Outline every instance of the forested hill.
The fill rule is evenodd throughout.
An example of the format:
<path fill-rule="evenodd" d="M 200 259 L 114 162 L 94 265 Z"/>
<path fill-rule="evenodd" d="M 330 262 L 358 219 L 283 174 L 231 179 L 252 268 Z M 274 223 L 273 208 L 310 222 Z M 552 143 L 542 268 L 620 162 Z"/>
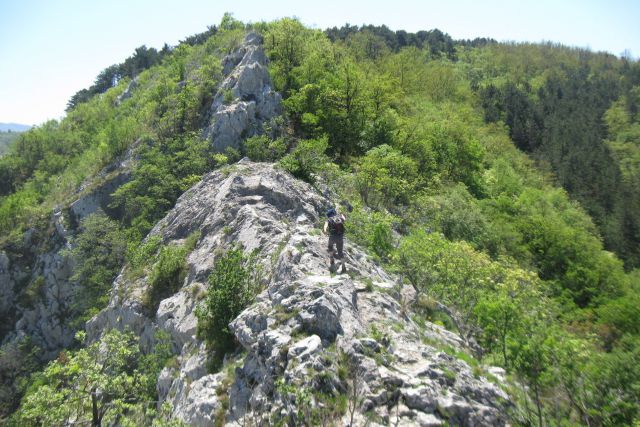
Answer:
<path fill-rule="evenodd" d="M 640 265 L 640 208 L 638 170 L 640 159 L 637 149 L 639 136 L 637 127 L 640 101 L 640 72 L 636 63 L 625 58 L 552 44 L 500 44 L 491 39 L 455 40 L 438 29 L 413 33 L 391 30 L 384 26 L 346 26 L 328 29 L 324 32 L 331 41 L 345 43 L 368 59 L 376 59 L 390 52 L 396 53 L 412 48 L 421 49 L 432 58 L 450 60 L 468 81 L 469 87 L 480 100 L 486 123 L 506 123 L 511 138 L 518 148 L 532 155 L 542 168 L 549 167 L 562 187 L 587 210 L 598 226 L 606 248 L 615 252 L 632 268 Z M 120 78 L 133 76 L 160 61 L 169 50 L 167 45 L 159 52 L 142 46 L 123 63 L 105 69 L 91 88 L 78 92 L 69 102 L 70 108 L 94 94 L 103 92 Z M 193 44 L 204 41 L 213 31 L 213 26 L 209 31 L 186 39 L 184 43 Z"/>
<path fill-rule="evenodd" d="M 244 155 L 256 162 L 271 162 L 334 200 L 347 200 L 354 208 L 347 221 L 347 242 L 364 248 L 377 264 L 398 277 L 400 290 L 384 290 L 399 302 L 404 318 L 424 332 L 433 321 L 455 333 L 474 357 L 449 348 L 447 352 L 473 366 L 473 377 L 489 377 L 484 368 L 499 364 L 508 376 L 499 382 L 511 401 L 504 414 L 515 425 L 632 425 L 640 420 L 640 271 L 640 79 L 640 62 L 608 54 L 552 44 L 509 44 L 487 39 L 455 40 L 437 29 L 412 33 L 373 26 L 313 30 L 290 18 L 268 23 L 244 24 L 226 14 L 220 24 L 161 51 L 141 47 L 129 58 L 101 72 L 93 86 L 71 96 L 67 116 L 59 122 L 52 120 L 20 135 L 9 154 L 0 158 L 0 327 L 1 415 L 15 425 L 62 425 L 69 420 L 89 419 L 96 396 L 73 387 L 82 371 L 96 368 L 87 355 L 98 348 L 73 341 L 73 333 L 104 318 L 108 299 L 139 297 L 140 315 L 155 325 L 162 302 L 191 280 L 188 254 L 206 249 L 202 242 L 232 241 L 239 232 L 230 225 L 216 229 L 216 239 L 195 233 L 173 245 L 158 237 L 164 225 L 148 235 L 187 189 L 202 188 L 202 177 L 219 183 L 231 174 L 240 183 L 247 163 L 235 164 Z M 187 361 L 173 354 L 182 341 L 134 351 L 125 364 L 123 348 L 134 348 L 134 337 L 108 336 L 108 345 L 114 346 L 113 376 L 123 381 L 93 384 L 106 378 L 82 376 L 87 391 L 111 387 L 102 397 L 107 419 L 134 425 L 188 420 L 178 402 L 158 393 L 168 372 Z M 200 273 L 211 292 L 190 287 L 189 294 L 210 304 L 197 309 L 197 340 L 215 359 L 209 368 L 225 375 L 237 368 L 237 342 L 251 342 L 251 337 L 235 335 L 226 326 L 240 311 L 227 312 L 229 294 L 214 289 L 249 277 L 241 249 L 219 246 L 211 255 L 224 264 L 208 265 Z M 330 392 L 300 396 L 284 378 L 274 390 L 288 406 L 274 422 L 311 423 L 319 413 L 334 420 L 347 415 L 354 389 L 337 371 Z M 238 89 L 228 73 L 247 56 L 259 62 L 264 58 L 242 42 L 250 30 L 262 38 L 270 75 Z M 370 363 L 388 366 L 395 358 L 389 336 L 397 337 L 402 326 L 392 324 L 389 331 L 365 331 L 376 344 Z M 223 149 L 212 135 L 225 114 L 244 124 L 236 142 Z M 232 383 L 217 384 L 215 395 L 228 400 L 217 409 L 216 422 L 224 422 Z M 256 98 L 269 95 L 278 117 L 258 117 Z M 413 405 L 417 399 L 399 392 L 384 395 L 386 405 Z M 233 308 L 241 310 L 255 301 L 256 286 L 245 289 Z M 455 415 L 431 401 L 435 416 L 455 424 Z M 295 405 L 318 403 L 331 413 L 295 411 Z M 443 388 L 458 384 L 455 372 L 442 373 Z M 284 323 L 301 315 L 280 310 L 275 317 Z M 362 292 L 379 292 L 370 277 L 353 277 L 369 283 Z M 369 419 L 388 423 L 390 414 L 368 414 Z M 124 290 L 123 283 L 150 286 L 140 297 L 138 287 Z M 406 299 L 401 284 L 416 290 L 413 299 Z M 353 405 L 366 414 L 366 405 L 355 396 Z M 41 332 L 51 323 L 61 327 L 49 335 Z M 279 253 L 262 255 L 272 266 Z M 127 388 L 136 374 L 141 388 Z M 49 402 L 60 402 L 59 410 L 48 412 Z M 86 216 L 79 206 L 90 206 L 94 213 Z M 149 402 L 165 402 L 149 412 Z M 292 244 L 291 254 L 306 249 Z M 53 264 L 60 274 L 46 274 Z M 420 342 L 433 346 L 426 334 Z M 320 229 L 304 230 L 315 237 Z"/>

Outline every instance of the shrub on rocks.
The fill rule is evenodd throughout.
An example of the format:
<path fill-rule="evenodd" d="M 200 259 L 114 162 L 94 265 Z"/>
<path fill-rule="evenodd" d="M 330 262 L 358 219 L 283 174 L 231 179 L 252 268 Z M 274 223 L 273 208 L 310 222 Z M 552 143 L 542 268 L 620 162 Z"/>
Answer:
<path fill-rule="evenodd" d="M 205 340 L 209 349 L 213 350 L 215 360 L 221 361 L 224 354 L 234 349 L 235 343 L 233 335 L 229 328 L 229 323 L 237 317 L 246 307 L 252 303 L 259 286 L 259 270 L 255 265 L 254 255 L 245 255 L 241 247 L 231 248 L 217 260 L 209 277 L 209 286 L 204 303 L 197 307 L 196 314 L 198 319 L 197 334 L 198 338 Z"/>

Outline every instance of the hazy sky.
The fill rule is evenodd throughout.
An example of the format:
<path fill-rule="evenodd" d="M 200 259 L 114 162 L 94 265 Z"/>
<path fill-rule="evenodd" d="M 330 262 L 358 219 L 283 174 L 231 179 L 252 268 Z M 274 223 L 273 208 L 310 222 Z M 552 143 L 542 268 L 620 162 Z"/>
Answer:
<path fill-rule="evenodd" d="M 319 28 L 355 24 L 384 24 L 394 30 L 416 31 L 438 28 L 456 38 L 491 37 L 498 40 L 535 41 L 550 40 L 569 45 L 607 51 L 619 55 L 627 48 L 635 58 L 640 57 L 640 0 L 530 0 L 526 1 L 478 0 L 453 1 L 449 0 L 406 0 L 366 1 L 324 0 L 310 1 L 252 0 L 183 0 L 177 1 L 149 0 L 0 0 L 0 122 L 39 124 L 48 119 L 62 117 L 67 100 L 77 91 L 91 85 L 98 73 L 109 65 L 122 62 L 140 45 L 159 48 L 166 42 L 172 46 L 187 36 L 204 31 L 208 25 L 218 24 L 225 11 L 246 22 L 267 21 L 286 16 L 296 16 L 305 24 Z"/>

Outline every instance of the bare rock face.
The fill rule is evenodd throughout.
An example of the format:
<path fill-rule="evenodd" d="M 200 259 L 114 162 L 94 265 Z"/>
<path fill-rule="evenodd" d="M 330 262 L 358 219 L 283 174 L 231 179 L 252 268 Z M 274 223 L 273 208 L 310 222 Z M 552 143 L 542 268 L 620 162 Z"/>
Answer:
<path fill-rule="evenodd" d="M 228 147 L 239 149 L 243 139 L 263 132 L 262 125 L 282 113 L 281 96 L 272 89 L 272 84 L 267 68 L 268 60 L 262 47 L 262 38 L 255 33 L 250 33 L 246 37 L 242 46 L 222 60 L 224 79 L 212 104 L 212 117 L 210 126 L 204 132 L 205 137 L 210 140 L 215 150 L 222 153 Z"/>
<path fill-rule="evenodd" d="M 164 330 L 170 335 L 177 356 L 176 363 L 162 370 L 157 385 L 160 401 L 172 403 L 174 416 L 195 426 L 213 426 L 222 417 L 228 425 L 265 425 L 281 421 L 312 425 L 311 414 L 334 425 L 350 424 L 350 414 L 330 413 L 325 396 L 348 399 L 355 407 L 353 424 L 442 425 L 505 425 L 509 399 L 505 392 L 462 361 L 441 350 L 450 347 L 464 352 L 463 342 L 454 334 L 430 323 L 420 326 L 411 321 L 409 300 L 413 290 L 401 285 L 347 239 L 345 252 L 348 274 L 330 275 L 325 238 L 320 231 L 329 202 L 312 188 L 272 165 L 244 161 L 209 174 L 181 196 L 173 210 L 153 228 L 151 235 L 159 235 L 165 244 L 179 244 L 194 231 L 200 231 L 200 238 L 188 259 L 188 274 L 179 291 L 161 302 L 156 313 L 145 315 L 141 303 L 148 286 L 146 276 L 128 282 L 123 274 L 116 280 L 109 307 L 86 324 L 90 339 L 96 339 L 109 328 L 128 328 L 139 334 L 146 349 L 152 348 L 155 330 Z M 197 321 L 194 312 L 208 285 L 207 278 L 222 250 L 240 242 L 247 251 L 259 249 L 258 261 L 265 271 L 264 288 L 253 303 L 229 325 L 243 351 L 227 357 L 225 368 L 215 374 L 207 370 L 207 349 L 195 336 Z"/>
<path fill-rule="evenodd" d="M 44 361 L 55 358 L 60 350 L 73 344 L 78 325 L 72 321 L 77 314 L 74 304 L 78 284 L 70 280 L 73 273 L 73 262 L 64 251 L 69 249 L 74 230 L 82 219 L 100 210 L 109 211 L 110 194 L 122 185 L 130 180 L 132 164 L 135 160 L 133 154 L 139 143 L 135 143 L 122 157 L 106 167 L 95 176 L 85 182 L 78 190 L 76 200 L 70 204 L 68 209 L 55 209 L 49 220 L 49 228 L 44 235 L 36 235 L 35 230 L 29 230 L 25 233 L 20 253 L 0 252 L 0 318 L 5 323 L 1 329 L 0 343 L 5 343 L 27 335 L 40 350 L 39 358 Z"/>
<path fill-rule="evenodd" d="M 42 350 L 38 356 L 43 360 L 48 360 L 57 356 L 59 350 L 72 344 L 75 332 L 68 321 L 73 310 L 71 306 L 75 289 L 69 279 L 72 273 L 72 262 L 64 255 L 63 250 L 68 247 L 67 240 L 68 231 L 61 210 L 52 213 L 46 250 L 41 246 L 23 260 L 19 257 L 13 261 L 6 253 L 0 253 L 0 286 L 3 302 L 0 306 L 0 315 L 12 324 L 4 325 L 6 333 L 1 342 L 5 343 L 23 336 L 29 336 L 32 342 Z M 31 229 L 25 233 L 25 247 L 36 246 L 38 238 Z"/>
<path fill-rule="evenodd" d="M 142 142 L 139 138 L 120 158 L 104 168 L 95 176 L 89 179 L 82 184 L 77 193 L 77 199 L 69 205 L 70 219 L 74 225 L 79 224 L 81 220 L 92 214 L 100 210 L 108 213 L 112 216 L 118 216 L 118 212 L 113 211 L 109 206 L 112 201 L 111 194 L 117 190 L 117 189 L 131 180 L 132 167 L 135 160 L 135 153 Z"/>

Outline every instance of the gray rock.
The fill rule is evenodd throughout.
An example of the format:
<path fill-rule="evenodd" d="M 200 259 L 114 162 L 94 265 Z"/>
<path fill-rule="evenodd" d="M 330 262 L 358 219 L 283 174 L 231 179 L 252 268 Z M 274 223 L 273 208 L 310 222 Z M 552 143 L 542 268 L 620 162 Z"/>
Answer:
<path fill-rule="evenodd" d="M 176 347 L 181 349 L 184 344 L 194 343 L 197 326 L 197 321 L 194 311 L 195 306 L 188 293 L 183 291 L 177 293 L 161 302 L 158 308 L 156 316 L 156 321 L 159 327 L 164 330 L 169 332 Z"/>
<path fill-rule="evenodd" d="M 436 397 L 431 388 L 425 387 L 419 387 L 421 388 L 403 390 L 402 394 L 407 407 L 425 412 L 433 412 L 436 408 Z"/>
<path fill-rule="evenodd" d="M 219 152 L 223 152 L 229 147 L 239 149 L 243 139 L 263 132 L 263 124 L 269 121 L 282 113 L 281 96 L 272 89 L 272 84 L 267 68 L 268 61 L 261 44 L 263 39 L 255 33 L 249 33 L 241 46 L 222 60 L 223 73 L 226 77 L 222 83 L 211 107 L 211 122 L 204 132 L 205 138 L 209 139 L 214 149 Z M 229 105 L 225 105 L 225 98 L 230 90 L 233 96 L 233 100 Z"/>
<path fill-rule="evenodd" d="M 423 328 L 409 321 L 397 299 L 380 289 L 396 289 L 397 280 L 371 261 L 361 249 L 347 241 L 345 259 L 354 278 L 347 275 L 330 276 L 327 266 L 326 238 L 316 229 L 329 202 L 307 185 L 296 180 L 273 165 L 244 161 L 209 174 L 180 197 L 175 206 L 151 231 L 167 244 L 178 244 L 194 231 L 200 231 L 201 236 L 187 260 L 188 274 L 180 290 L 160 303 L 158 311 L 149 317 L 140 308 L 148 284 L 147 277 L 129 283 L 121 277 L 115 281 L 110 306 L 86 324 L 91 337 L 96 340 L 102 331 L 111 327 L 128 328 L 139 334 L 146 349 L 152 348 L 155 330 L 166 330 L 173 341 L 177 367 L 162 371 L 157 386 L 160 399 L 171 403 L 176 417 L 194 425 L 213 425 L 213 414 L 221 406 L 214 389 L 232 383 L 223 391 L 230 398 L 226 421 L 229 425 L 242 425 L 248 412 L 254 420 L 277 420 L 292 407 L 289 398 L 280 391 L 285 384 L 307 392 L 345 393 L 355 382 L 362 402 L 356 425 L 364 425 L 366 420 L 361 411 L 371 410 L 390 422 L 397 416 L 388 409 L 396 405 L 403 406 L 400 421 L 409 425 L 440 425 L 443 421 L 463 425 L 505 425 L 508 397 L 495 385 L 474 376 L 470 366 L 420 340 L 426 334 L 430 341 L 464 349 L 464 344 L 455 334 L 430 324 Z M 193 313 L 198 303 L 198 289 L 206 289 L 208 277 L 218 255 L 232 244 L 242 244 L 246 250 L 260 249 L 255 262 L 264 270 L 263 289 L 254 303 L 229 324 L 229 328 L 243 348 L 242 355 L 228 356 L 226 363 L 234 365 L 213 376 L 206 371 L 206 349 L 194 334 L 197 323 Z M 360 276 L 380 284 L 369 292 Z M 344 370 L 344 363 L 348 363 L 348 379 L 341 379 L 337 373 Z M 396 295 L 409 295 L 409 290 L 401 289 Z"/>
<path fill-rule="evenodd" d="M 63 252 L 68 246 L 67 238 L 68 234 L 61 211 L 57 210 L 50 216 L 50 250 L 34 254 L 34 259 L 27 264 L 11 261 L 9 254 L 4 253 L 4 259 L 0 258 L 0 275 L 4 272 L 5 279 L 0 282 L 0 292 L 6 295 L 7 301 L 12 301 L 12 306 L 5 306 L 5 313 L 12 311 L 13 328 L 4 338 L 3 342 L 9 342 L 19 337 L 27 336 L 43 350 L 38 355 L 43 362 L 57 356 L 60 349 L 73 343 L 75 332 L 66 319 L 73 313 L 73 298 L 76 292 L 76 285 L 69 280 L 72 273 L 72 262 Z M 28 283 L 32 294 L 30 303 L 25 305 L 17 304 L 18 296 L 14 292 L 16 283 Z M 26 245 L 37 244 L 31 240 L 37 239 L 32 231 L 28 231 L 24 237 Z"/>
<path fill-rule="evenodd" d="M 124 170 L 112 174 L 83 195 L 70 205 L 70 211 L 73 216 L 73 220 L 77 225 L 83 219 L 99 210 L 107 212 L 113 211 L 109 206 L 112 201 L 111 194 L 121 186 L 126 183 L 131 179 L 131 174 L 129 170 Z"/>
<path fill-rule="evenodd" d="M 319 335 L 324 339 L 332 341 L 343 332 L 342 326 L 340 320 L 340 307 L 332 303 L 327 297 L 321 296 L 304 309 L 299 316 L 306 331 Z"/>
<path fill-rule="evenodd" d="M 163 400 L 167 400 L 169 394 L 170 388 L 177 374 L 174 369 L 165 366 L 162 370 L 158 378 L 156 387 L 158 394 L 159 399 Z"/>
<path fill-rule="evenodd" d="M 219 385 L 220 376 L 214 375 L 206 375 L 188 384 L 188 390 L 178 394 L 178 398 L 173 401 L 173 415 L 192 426 L 205 427 L 213 426 L 215 421 L 216 414 L 221 405 L 216 394 L 216 390 Z"/>
<path fill-rule="evenodd" d="M 117 97 L 116 100 L 116 105 L 119 105 L 124 101 L 128 99 L 132 96 L 133 92 L 138 86 L 138 77 L 136 77 L 130 82 L 124 92 Z"/>
<path fill-rule="evenodd" d="M 467 425 L 469 424 L 468 420 L 473 414 L 474 409 L 472 405 L 467 402 L 464 398 L 455 394 L 451 394 L 438 397 L 437 402 L 437 410 L 440 415 L 452 423 L 456 424 Z"/>
<path fill-rule="evenodd" d="M 228 147 L 239 149 L 241 140 L 247 134 L 247 130 L 254 131 L 252 126 L 256 113 L 256 106 L 255 101 L 240 101 L 227 106 L 222 106 L 214 113 L 213 122 L 213 133 L 212 144 L 215 150 L 219 152 L 223 152 Z"/>
<path fill-rule="evenodd" d="M 288 359 L 297 358 L 303 361 L 308 360 L 310 356 L 314 354 L 322 348 L 321 341 L 320 337 L 316 335 L 312 335 L 296 343 L 289 348 L 288 355 Z"/>
<path fill-rule="evenodd" d="M 417 416 L 416 423 L 421 427 L 436 427 L 441 426 L 444 424 L 442 420 L 433 414 L 425 413 L 418 413 Z"/>

